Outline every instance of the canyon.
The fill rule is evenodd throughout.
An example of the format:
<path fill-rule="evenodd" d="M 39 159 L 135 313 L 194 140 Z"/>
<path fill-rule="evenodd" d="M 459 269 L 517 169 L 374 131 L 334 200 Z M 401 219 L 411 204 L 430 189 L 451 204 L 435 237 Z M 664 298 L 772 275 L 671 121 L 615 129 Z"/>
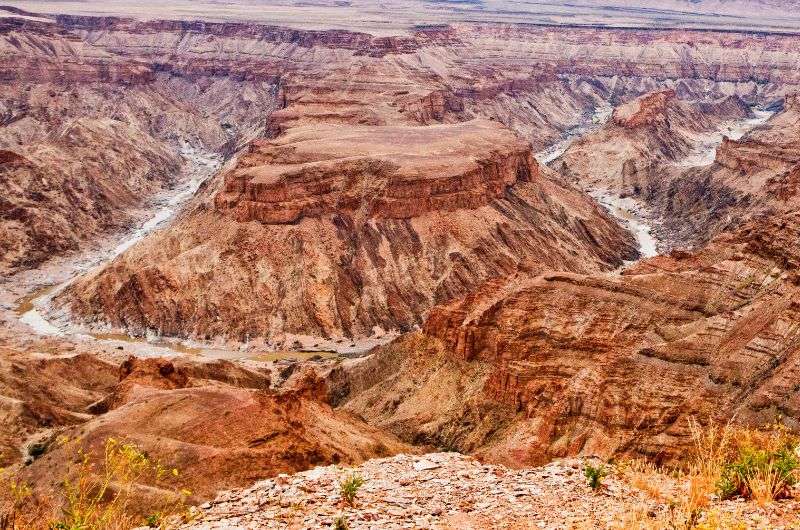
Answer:
<path fill-rule="evenodd" d="M 105 17 L 87 3 L 0 6 L 0 419 L 0 463 L 16 470 L 38 499 L 58 498 L 61 477 L 73 474 L 75 446 L 100 459 L 107 439 L 123 439 L 180 472 L 175 482 L 211 521 L 231 501 L 257 515 L 231 524 L 278 516 L 251 502 L 261 486 L 214 500 L 218 493 L 272 478 L 271 492 L 289 480 L 328 489 L 339 471 L 314 466 L 360 466 L 375 474 L 429 458 L 457 473 L 474 465 L 466 456 L 420 455 L 451 450 L 486 461 L 484 472 L 546 479 L 525 469 L 575 457 L 644 459 L 658 465 L 681 465 L 692 445 L 691 420 L 759 426 L 778 422 L 799 430 L 800 278 L 800 70 L 792 17 L 776 25 L 777 10 L 796 5 L 765 1 L 761 18 L 742 23 L 743 3 L 699 3 L 691 18 L 671 1 L 665 28 L 625 1 L 616 6 L 649 22 L 640 27 L 621 14 L 610 27 L 472 19 L 455 9 L 439 24 L 371 29 L 369 9 L 352 4 L 324 8 L 358 11 L 368 18 L 319 26 L 312 20 L 271 25 L 255 16 L 244 22 L 236 6 L 191 21 L 172 4 L 156 17 L 110 3 Z M 136 517 L 149 515 L 161 486 L 143 480 L 132 493 Z M 578 3 L 568 8 L 608 21 L 609 10 Z M 458 524 L 502 525 L 480 510 Z M 557 483 L 577 496 L 574 477 Z M 551 470 L 565 478 L 576 460 Z M 275 4 L 295 18 L 297 6 Z"/>

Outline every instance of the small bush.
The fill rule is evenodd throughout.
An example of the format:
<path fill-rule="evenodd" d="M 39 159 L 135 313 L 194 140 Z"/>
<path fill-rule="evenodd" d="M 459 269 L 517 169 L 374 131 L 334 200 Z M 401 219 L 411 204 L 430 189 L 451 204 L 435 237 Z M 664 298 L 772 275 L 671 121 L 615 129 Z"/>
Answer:
<path fill-rule="evenodd" d="M 30 487 L 27 483 L 8 470 L 0 468 L 0 528 L 8 528 L 12 529 L 23 528 L 32 523 L 34 519 L 27 517 L 31 511 L 29 505 L 30 498 L 32 494 Z"/>
<path fill-rule="evenodd" d="M 0 471 L 0 528 L 35 530 L 92 530 L 125 529 L 140 526 L 142 522 L 152 527 L 164 528 L 169 517 L 186 515 L 185 501 L 191 492 L 170 487 L 164 481 L 178 476 L 178 470 L 167 468 L 152 460 L 135 445 L 109 437 L 104 443 L 102 456 L 96 460 L 79 445 L 74 454 L 73 465 L 69 466 L 54 498 L 37 494 L 20 478 L 19 471 Z M 143 508 L 132 504 L 134 490 L 144 484 L 152 484 L 168 491 L 161 500 L 154 501 L 157 512 L 143 519 L 135 514 Z M 68 447 L 80 442 L 63 439 L 59 442 Z M 53 517 L 59 511 L 61 516 Z"/>
<path fill-rule="evenodd" d="M 352 505 L 354 504 L 357 493 L 359 489 L 364 483 L 363 478 L 357 474 L 353 474 L 341 483 L 340 490 L 340 494 L 347 504 Z"/>
<path fill-rule="evenodd" d="M 587 463 L 585 466 L 584 473 L 592 490 L 598 489 L 602 483 L 602 479 L 608 475 L 608 471 L 603 464 L 596 466 Z"/>
<path fill-rule="evenodd" d="M 720 477 L 716 484 L 718 495 L 724 499 L 739 495 L 745 498 L 754 499 L 762 504 L 787 496 L 791 487 L 798 482 L 797 472 L 800 465 L 796 452 L 798 445 L 794 439 L 779 433 L 757 435 L 753 432 L 741 440 L 732 459 L 723 465 Z"/>
<path fill-rule="evenodd" d="M 346 517 L 343 515 L 341 515 L 335 519 L 333 527 L 334 530 L 349 530 L 349 524 Z"/>

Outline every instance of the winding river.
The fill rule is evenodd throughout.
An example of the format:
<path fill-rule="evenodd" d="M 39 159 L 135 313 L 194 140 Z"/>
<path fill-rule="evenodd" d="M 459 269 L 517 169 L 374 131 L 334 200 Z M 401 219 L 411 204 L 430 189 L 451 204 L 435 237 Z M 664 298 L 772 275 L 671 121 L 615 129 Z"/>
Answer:
<path fill-rule="evenodd" d="M 184 204 L 193 197 L 203 182 L 214 175 L 222 166 L 222 158 L 216 154 L 203 152 L 185 144 L 180 151 L 188 169 L 186 178 L 175 188 L 161 193 L 154 198 L 149 215 L 144 222 L 123 236 L 121 240 L 106 242 L 106 248 L 89 251 L 77 258 L 64 260 L 52 276 L 66 278 L 58 283 L 41 286 L 18 301 L 15 310 L 19 321 L 26 325 L 39 335 L 75 338 L 79 340 L 92 340 L 114 347 L 122 344 L 140 356 L 201 353 L 201 349 L 180 342 L 157 338 L 141 339 L 118 333 L 91 333 L 54 319 L 50 307 L 52 299 L 78 278 L 96 268 L 104 266 L 154 231 L 167 225 Z"/>
<path fill-rule="evenodd" d="M 653 229 L 648 218 L 645 204 L 632 197 L 622 197 L 614 194 L 609 190 L 596 189 L 588 191 L 590 195 L 634 235 L 638 243 L 640 258 L 649 258 L 657 255 L 660 242 L 653 234 Z M 767 122 L 776 112 L 753 107 L 753 116 L 742 120 L 735 120 L 723 123 L 718 129 L 695 136 L 696 147 L 683 159 L 677 165 L 684 168 L 689 168 L 706 166 L 714 163 L 717 149 L 722 144 L 724 136 L 734 140 L 738 140 L 755 128 Z M 562 156 L 576 140 L 598 129 L 609 120 L 614 111 L 609 106 L 596 107 L 590 123 L 576 127 L 566 133 L 561 140 L 536 154 L 536 159 L 542 164 L 549 164 Z"/>
<path fill-rule="evenodd" d="M 251 348 L 251 344 L 229 343 L 220 339 L 210 343 L 151 335 L 140 337 L 129 336 L 122 330 L 88 330 L 71 321 L 69 315 L 52 307 L 52 299 L 77 279 L 95 269 L 103 267 L 154 231 L 166 226 L 180 210 L 195 194 L 203 182 L 215 175 L 222 165 L 222 159 L 214 154 L 201 152 L 185 145 L 181 152 L 187 164 L 188 174 L 180 185 L 155 197 L 148 219 L 117 241 L 109 240 L 102 248 L 86 252 L 76 258 L 60 260 L 56 259 L 37 270 L 27 271 L 29 277 L 24 283 L 30 286 L 22 297 L 17 299 L 13 310 L 16 320 L 39 335 L 61 337 L 67 340 L 97 344 L 143 357 L 156 356 L 196 355 L 214 359 L 248 359 L 256 361 L 272 361 L 284 359 L 304 359 L 314 357 L 358 356 L 378 345 L 392 340 L 398 334 L 390 332 L 358 340 L 325 340 L 315 337 L 287 334 L 285 343 L 292 344 L 292 348 L 273 350 L 262 346 Z"/>
<path fill-rule="evenodd" d="M 222 159 L 218 155 L 201 152 L 185 144 L 181 152 L 189 168 L 187 176 L 179 186 L 156 197 L 148 219 L 117 241 L 110 241 L 102 248 L 90 251 L 76 258 L 59 262 L 30 273 L 35 274 L 33 286 L 16 303 L 14 310 L 17 320 L 40 335 L 61 337 L 83 341 L 91 341 L 119 349 L 123 348 L 140 356 L 169 356 L 185 354 L 197 354 L 213 358 L 250 358 L 262 360 L 275 360 L 283 358 L 299 358 L 306 354 L 326 356 L 336 355 L 333 351 L 277 352 L 258 354 L 269 358 L 262 359 L 247 351 L 246 346 L 234 349 L 159 337 L 138 338 L 117 332 L 90 332 L 77 327 L 64 318 L 55 319 L 50 306 L 52 299 L 78 278 L 95 268 L 104 266 L 151 233 L 167 225 L 197 191 L 202 183 L 213 176 L 221 167 Z M 620 197 L 605 190 L 590 190 L 590 195 L 620 221 L 637 238 L 641 258 L 657 256 L 659 240 L 654 236 L 643 204 L 631 197 Z M 726 123 L 719 130 L 697 137 L 697 149 L 678 164 L 684 167 L 694 167 L 713 163 L 717 147 L 722 143 L 723 135 L 736 140 L 754 128 L 766 122 L 775 113 L 755 109 L 755 117 L 741 121 Z M 549 164 L 562 156 L 577 139 L 603 126 L 613 114 L 610 106 L 597 107 L 585 125 L 571 129 L 556 143 L 535 155 L 541 164 Z M 343 346 L 336 344 L 325 344 L 332 350 L 347 354 L 366 350 L 392 338 L 391 333 L 383 336 Z M 318 343 L 319 339 L 307 338 Z"/>

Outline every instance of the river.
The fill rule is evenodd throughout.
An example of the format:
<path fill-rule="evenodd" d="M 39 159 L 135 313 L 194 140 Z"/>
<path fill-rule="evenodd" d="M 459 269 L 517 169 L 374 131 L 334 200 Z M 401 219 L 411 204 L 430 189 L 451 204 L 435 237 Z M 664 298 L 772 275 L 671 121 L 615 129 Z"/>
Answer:
<path fill-rule="evenodd" d="M 741 120 L 736 120 L 723 123 L 717 130 L 702 134 L 693 138 L 697 143 L 696 148 L 677 164 L 682 167 L 699 167 L 709 165 L 715 161 L 717 148 L 723 143 L 723 136 L 733 140 L 738 140 L 751 130 L 767 122 L 776 112 L 754 108 L 753 111 L 754 117 Z"/>
<path fill-rule="evenodd" d="M 14 319 L 39 335 L 59 337 L 70 341 L 87 342 L 131 353 L 141 357 L 158 356 L 197 355 L 209 358 L 226 359 L 249 359 L 259 361 L 273 361 L 283 359 L 306 359 L 312 357 L 358 356 L 378 345 L 386 343 L 398 335 L 394 332 L 380 333 L 374 336 L 356 340 L 326 339 L 301 335 L 286 335 L 285 343 L 293 345 L 290 349 L 279 348 L 275 350 L 219 340 L 210 343 L 159 336 L 135 337 L 115 329 L 102 330 L 85 328 L 70 319 L 69 314 L 52 307 L 52 300 L 78 278 L 106 265 L 154 231 L 167 226 L 181 209 L 195 194 L 203 182 L 212 177 L 221 167 L 222 159 L 215 154 L 202 152 L 185 145 L 181 151 L 188 168 L 187 175 L 177 187 L 159 194 L 152 202 L 152 207 L 142 223 L 117 239 L 110 238 L 96 248 L 71 258 L 52 260 L 38 269 L 28 271 L 4 285 L 7 289 L 21 291 L 11 312 Z"/>
<path fill-rule="evenodd" d="M 604 189 L 589 190 L 589 194 L 636 237 L 641 258 L 649 258 L 657 255 L 660 241 L 654 236 L 646 205 L 632 197 L 622 197 Z M 697 135 L 692 138 L 696 143 L 696 147 L 684 158 L 678 162 L 677 166 L 685 168 L 701 167 L 715 163 L 717 148 L 722 144 L 724 136 L 736 141 L 755 128 L 767 122 L 776 112 L 753 108 L 754 116 L 743 120 L 733 120 L 722 124 L 715 130 Z M 591 122 L 568 131 L 560 141 L 537 153 L 536 158 L 541 164 L 549 164 L 562 156 L 576 140 L 596 130 L 606 123 L 614 110 L 604 106 L 595 109 Z"/>
<path fill-rule="evenodd" d="M 17 301 L 14 312 L 20 322 L 38 334 L 91 341 L 117 348 L 122 347 L 140 356 L 195 354 L 216 358 L 250 358 L 245 344 L 235 349 L 160 337 L 136 338 L 116 331 L 96 332 L 83 330 L 61 317 L 57 322 L 51 315 L 50 304 L 53 298 L 78 278 L 96 268 L 104 266 L 152 232 L 167 225 L 197 191 L 202 183 L 214 175 L 221 168 L 222 160 L 218 155 L 201 152 L 185 144 L 181 152 L 189 168 L 188 175 L 178 187 L 159 194 L 153 202 L 153 208 L 145 221 L 116 241 L 108 241 L 104 248 L 91 250 L 73 259 L 57 261 L 36 271 L 29 271 L 35 285 Z M 613 215 L 636 237 L 641 258 L 657 256 L 659 241 L 653 234 L 645 206 L 634 198 L 617 196 L 606 190 L 589 190 L 590 195 Z M 774 113 L 755 109 L 755 117 L 746 120 L 726 123 L 717 130 L 697 137 L 697 148 L 678 164 L 685 167 L 694 167 L 713 163 L 717 147 L 721 144 L 724 135 L 737 140 L 754 128 L 766 122 Z M 610 106 L 598 106 L 584 125 L 571 129 L 556 143 L 535 155 L 541 164 L 548 164 L 560 158 L 576 140 L 603 126 L 613 114 Z M 320 352 L 303 352 L 281 351 L 268 353 L 270 360 L 301 356 L 306 353 L 327 356 L 334 352 L 355 354 L 392 339 L 393 333 L 345 345 L 326 341 Z M 298 337 L 300 343 L 320 341 L 312 337 Z"/>
<path fill-rule="evenodd" d="M 159 355 L 194 354 L 202 353 L 202 349 L 176 341 L 159 338 L 142 339 L 119 333 L 96 333 L 85 331 L 60 319 L 56 320 L 50 307 L 52 299 L 78 278 L 98 267 L 102 267 L 133 246 L 154 231 L 166 226 L 180 210 L 195 194 L 203 182 L 214 175 L 222 166 L 222 158 L 215 154 L 200 151 L 188 145 L 181 147 L 181 154 L 186 162 L 186 175 L 176 187 L 160 193 L 151 201 L 149 211 L 143 222 L 117 239 L 108 239 L 97 248 L 89 250 L 75 257 L 57 260 L 38 271 L 30 271 L 22 277 L 32 277 L 31 281 L 41 284 L 17 301 L 15 309 L 19 321 L 39 335 L 54 336 L 84 341 L 93 341 L 113 347 L 122 346 L 140 356 Z"/>

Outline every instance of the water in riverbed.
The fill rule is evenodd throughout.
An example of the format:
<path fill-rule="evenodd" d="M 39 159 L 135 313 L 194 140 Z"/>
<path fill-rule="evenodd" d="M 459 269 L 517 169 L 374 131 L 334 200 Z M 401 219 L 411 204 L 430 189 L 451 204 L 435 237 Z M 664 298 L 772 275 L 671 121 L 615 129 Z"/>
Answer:
<path fill-rule="evenodd" d="M 595 108 L 590 120 L 586 123 L 582 125 L 569 130 L 563 136 L 561 140 L 536 154 L 535 157 L 540 164 L 546 165 L 563 155 L 570 146 L 577 140 L 588 133 L 597 129 L 607 122 L 612 115 L 614 109 L 610 106 L 604 105 Z"/>
<path fill-rule="evenodd" d="M 79 330 L 74 330 L 69 326 L 59 326 L 47 317 L 47 309 L 52 298 L 60 292 L 76 279 L 93 268 L 104 265 L 127 250 L 155 230 L 164 226 L 189 199 L 194 196 L 200 185 L 218 170 L 222 162 L 221 158 L 214 154 L 202 153 L 189 146 L 183 146 L 182 155 L 191 166 L 190 178 L 174 189 L 163 193 L 154 202 L 154 210 L 149 219 L 123 237 L 121 241 L 108 250 L 97 252 L 92 256 L 74 263 L 74 272 L 67 280 L 59 284 L 46 286 L 20 299 L 17 304 L 16 312 L 19 316 L 19 321 L 29 326 L 40 335 L 71 336 L 83 339 L 89 337 L 116 347 L 119 343 L 142 344 L 183 353 L 196 353 L 198 349 L 162 341 L 151 342 L 121 334 L 103 333 L 85 333 Z"/>

